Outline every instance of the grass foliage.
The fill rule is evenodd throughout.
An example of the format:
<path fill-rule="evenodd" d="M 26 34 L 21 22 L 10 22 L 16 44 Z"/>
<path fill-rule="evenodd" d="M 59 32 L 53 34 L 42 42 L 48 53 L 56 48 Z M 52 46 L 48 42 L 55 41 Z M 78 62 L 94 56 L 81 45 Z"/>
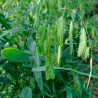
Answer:
<path fill-rule="evenodd" d="M 1 0 L 0 3 L 0 51 L 1 49 L 0 58 L 0 94 L 1 98 L 43 98 L 83 98 L 91 98 L 98 93 L 94 90 L 97 85 L 98 73 L 97 74 L 98 68 L 98 29 L 98 25 L 97 27 L 98 20 L 96 16 L 85 16 L 91 11 L 91 7 L 95 0 L 37 0 Z"/>

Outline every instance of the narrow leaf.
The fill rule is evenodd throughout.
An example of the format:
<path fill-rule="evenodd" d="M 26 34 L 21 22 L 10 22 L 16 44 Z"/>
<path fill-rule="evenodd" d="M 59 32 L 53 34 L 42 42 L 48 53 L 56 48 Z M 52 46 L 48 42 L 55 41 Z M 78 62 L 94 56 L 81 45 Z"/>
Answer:
<path fill-rule="evenodd" d="M 86 91 L 87 90 L 90 82 L 90 80 L 92 76 L 92 57 L 90 60 L 90 72 L 88 82 L 87 87 Z"/>
<path fill-rule="evenodd" d="M 66 70 L 74 72 L 80 74 L 80 75 L 89 76 L 89 74 L 87 73 L 82 72 L 69 68 L 57 67 L 55 65 L 54 69 L 62 70 Z M 45 66 L 40 66 L 42 67 L 33 68 L 32 71 L 45 71 Z M 94 75 L 91 76 L 94 78 L 98 78 L 98 76 Z"/>
<path fill-rule="evenodd" d="M 34 70 L 35 77 L 38 85 L 42 93 L 43 93 L 43 85 L 41 72 L 35 72 Z M 39 55 L 37 49 L 37 47 L 35 51 L 34 63 L 34 67 L 39 67 L 40 65 L 39 59 Z"/>
<path fill-rule="evenodd" d="M 61 48 L 59 44 L 58 53 L 58 61 L 57 59 L 58 63 L 59 65 L 61 54 Z"/>
<path fill-rule="evenodd" d="M 23 28 L 15 28 L 13 29 L 9 29 L 11 30 L 4 31 L 2 35 L 0 35 L 0 39 L 1 38 L 6 35 L 12 32 L 18 32 L 23 31 L 27 31 L 27 29 Z"/>

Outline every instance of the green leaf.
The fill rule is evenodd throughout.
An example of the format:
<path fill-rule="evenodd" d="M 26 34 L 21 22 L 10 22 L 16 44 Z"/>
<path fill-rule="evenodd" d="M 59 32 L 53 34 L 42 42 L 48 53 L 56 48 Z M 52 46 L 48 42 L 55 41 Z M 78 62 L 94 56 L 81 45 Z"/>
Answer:
<path fill-rule="evenodd" d="M 86 91 L 87 90 L 90 82 L 90 80 L 92 76 L 92 57 L 90 60 L 90 72 L 88 82 L 87 87 Z"/>
<path fill-rule="evenodd" d="M 24 53 L 24 52 L 14 48 L 6 48 L 1 51 L 2 56 L 3 56 L 13 61 L 22 62 L 20 61 L 25 61 L 29 60 L 29 57 L 32 56 L 26 53 Z"/>
<path fill-rule="evenodd" d="M 13 85 L 13 84 L 8 78 L 4 77 L 1 77 L 0 75 L 0 83 L 8 84 Z"/>
<path fill-rule="evenodd" d="M 69 68 L 57 67 L 55 65 L 54 69 L 61 70 L 65 70 L 74 72 L 81 75 L 88 76 L 90 75 L 87 73 L 82 72 Z M 32 71 L 45 71 L 45 66 L 41 66 L 41 67 L 32 68 Z M 93 75 L 90 77 L 97 78 L 98 78 L 98 76 L 97 75 Z"/>
<path fill-rule="evenodd" d="M 67 92 L 67 98 L 72 98 L 72 90 L 68 89 Z"/>
<path fill-rule="evenodd" d="M 32 98 L 32 92 L 31 88 L 27 87 L 24 87 L 21 93 L 20 94 L 19 98 Z"/>
<path fill-rule="evenodd" d="M 27 38 L 27 44 L 29 49 L 32 50 L 33 53 L 36 47 L 36 44 L 34 40 L 33 40 L 31 36 Z"/>
<path fill-rule="evenodd" d="M 36 67 L 32 68 L 32 71 L 45 71 L 45 66 L 40 66 L 42 67 Z"/>
<path fill-rule="evenodd" d="M 6 18 L 10 17 L 8 16 L 10 15 L 19 7 L 14 7 L 16 8 L 13 8 L 7 11 L 7 13 L 5 17 Z"/>
<path fill-rule="evenodd" d="M 62 89 L 62 91 L 66 91 L 67 93 L 67 94 L 66 98 L 73 98 L 72 95 L 72 88 L 68 86 L 65 87 L 67 88 Z"/>
<path fill-rule="evenodd" d="M 1 38 L 6 35 L 12 32 L 18 32 L 23 31 L 27 31 L 27 29 L 23 28 L 15 28 L 13 29 L 9 29 L 11 30 L 4 31 L 2 35 L 0 35 L 0 39 Z"/>
<path fill-rule="evenodd" d="M 41 72 L 35 72 L 34 70 L 35 77 L 38 85 L 42 93 L 43 93 L 43 87 L 42 76 Z M 34 63 L 34 67 L 39 67 L 40 66 L 39 55 L 36 47 L 35 52 Z"/>
<path fill-rule="evenodd" d="M 33 37 L 28 37 L 27 42 L 28 47 L 32 52 L 34 55 L 34 60 L 33 65 L 35 68 L 40 66 L 39 56 L 38 51 L 36 47 L 36 43 L 35 42 L 32 38 Z M 42 76 L 41 72 L 36 72 L 34 71 L 35 78 L 38 85 L 41 91 L 42 93 L 43 91 L 43 87 Z M 31 61 L 32 63 L 32 60 Z M 31 65 L 32 65 L 32 64 L 31 63 Z"/>
<path fill-rule="evenodd" d="M 5 45 L 7 41 L 2 40 L 1 42 L 0 40 L 0 48 L 4 46 Z"/>
<path fill-rule="evenodd" d="M 59 44 L 58 53 L 58 61 L 57 59 L 58 63 L 59 64 L 61 56 L 61 46 Z"/>
<path fill-rule="evenodd" d="M 0 65 L 0 68 L 3 68 L 4 69 L 6 74 L 10 73 L 12 76 L 15 72 L 15 69 L 14 64 L 10 63 L 2 63 L 4 64 Z"/>

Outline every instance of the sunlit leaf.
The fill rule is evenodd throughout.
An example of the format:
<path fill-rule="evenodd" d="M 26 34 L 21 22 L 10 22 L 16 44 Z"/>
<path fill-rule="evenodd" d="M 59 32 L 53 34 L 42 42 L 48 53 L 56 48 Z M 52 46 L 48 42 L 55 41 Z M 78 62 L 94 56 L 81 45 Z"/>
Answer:
<path fill-rule="evenodd" d="M 2 56 L 3 56 L 8 59 L 15 61 L 22 62 L 20 61 L 25 61 L 29 60 L 29 57 L 32 56 L 26 53 L 24 53 L 24 52 L 14 48 L 6 48 L 1 51 Z"/>

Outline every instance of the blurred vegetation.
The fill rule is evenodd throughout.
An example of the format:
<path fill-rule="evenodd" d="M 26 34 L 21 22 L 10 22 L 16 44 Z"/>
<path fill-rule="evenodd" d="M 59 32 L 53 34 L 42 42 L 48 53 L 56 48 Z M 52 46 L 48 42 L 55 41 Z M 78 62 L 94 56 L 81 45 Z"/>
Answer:
<path fill-rule="evenodd" d="M 98 94 L 98 54 L 98 2 L 95 0 L 0 0 L 0 52 L 1 50 L 0 57 L 0 94 L 1 98 L 43 98 L 72 98 L 93 98 L 93 97 L 97 98 Z M 97 6 L 94 7 L 95 3 Z"/>

